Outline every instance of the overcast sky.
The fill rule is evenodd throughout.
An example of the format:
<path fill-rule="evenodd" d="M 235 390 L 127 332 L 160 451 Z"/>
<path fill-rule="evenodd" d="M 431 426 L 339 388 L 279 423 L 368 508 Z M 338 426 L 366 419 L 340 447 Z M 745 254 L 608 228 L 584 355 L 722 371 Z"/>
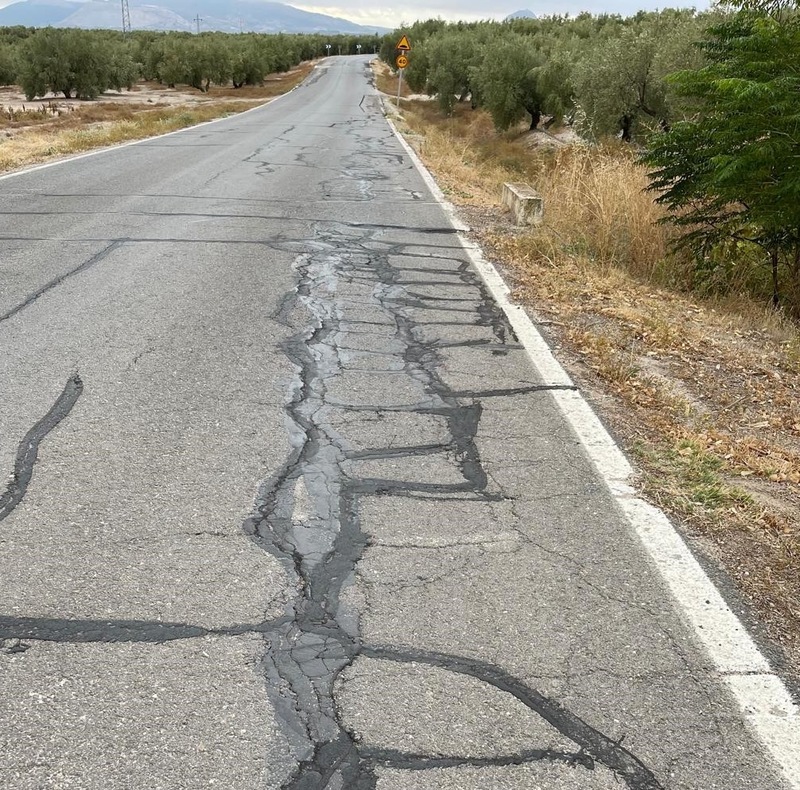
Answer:
<path fill-rule="evenodd" d="M 313 5 L 289 0 L 288 4 L 302 9 L 346 18 L 361 24 L 373 24 L 392 28 L 421 19 L 440 17 L 447 20 L 459 20 L 502 19 L 513 12 L 527 8 L 539 16 L 558 14 L 576 14 L 582 11 L 628 15 L 642 9 L 649 10 L 668 7 L 693 7 L 699 10 L 709 7 L 709 0 L 664 2 L 653 0 L 580 0 L 535 0 L 502 0 L 498 4 L 483 0 L 409 0 L 405 2 L 382 5 L 362 0 L 335 0 L 336 5 Z"/>
<path fill-rule="evenodd" d="M 616 13 L 628 16 L 642 9 L 653 10 L 660 7 L 694 7 L 700 9 L 708 7 L 710 0 L 701 0 L 695 3 L 684 0 L 661 2 L 654 0 L 566 0 L 502 0 L 498 4 L 485 0 L 405 0 L 401 3 L 394 0 L 392 4 L 382 5 L 366 0 L 333 0 L 337 5 L 314 5 L 289 0 L 287 4 L 303 9 L 345 18 L 357 23 L 368 25 L 372 24 L 392 28 L 420 19 L 439 18 L 454 21 L 459 20 L 501 19 L 518 10 L 528 8 L 539 16 L 558 14 L 575 14 L 585 10 L 594 13 Z M 150 4 L 169 6 L 169 0 L 145 0 Z M 0 0 L 0 8 L 9 5 L 18 0 Z"/>

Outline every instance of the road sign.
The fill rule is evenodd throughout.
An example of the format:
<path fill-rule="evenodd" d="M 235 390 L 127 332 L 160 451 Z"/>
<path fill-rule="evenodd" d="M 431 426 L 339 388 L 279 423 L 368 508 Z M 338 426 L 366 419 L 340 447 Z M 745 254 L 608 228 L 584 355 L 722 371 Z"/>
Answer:
<path fill-rule="evenodd" d="M 403 35 L 396 47 L 396 50 L 407 52 L 411 50 L 411 46 L 409 40 L 406 35 Z"/>
<path fill-rule="evenodd" d="M 409 63 L 408 58 L 404 55 L 399 55 L 396 59 L 396 64 L 399 69 L 403 69 L 407 67 Z"/>

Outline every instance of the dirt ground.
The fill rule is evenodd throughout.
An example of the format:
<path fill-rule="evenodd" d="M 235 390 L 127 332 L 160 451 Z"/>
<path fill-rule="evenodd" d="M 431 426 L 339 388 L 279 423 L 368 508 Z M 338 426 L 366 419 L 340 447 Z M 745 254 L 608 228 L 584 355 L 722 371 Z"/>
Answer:
<path fill-rule="evenodd" d="M 91 103 L 96 104 L 157 104 L 172 106 L 196 102 L 202 100 L 199 92 L 168 88 L 155 83 L 144 83 L 136 86 L 130 91 L 107 91 Z M 45 97 L 29 100 L 14 86 L 0 87 L 0 107 L 4 110 L 33 110 L 65 113 L 87 105 L 87 101 L 76 99 L 67 99 L 57 94 L 49 94 Z"/>
<path fill-rule="evenodd" d="M 105 93 L 95 100 L 87 101 L 52 95 L 29 102 L 17 88 L 0 87 L 0 172 L 8 172 L 42 162 L 51 161 L 85 151 L 166 133 L 252 108 L 288 91 L 300 83 L 314 68 L 314 62 L 306 62 L 285 73 L 269 75 L 262 85 L 239 88 L 213 86 L 207 93 L 187 87 L 172 88 L 156 83 L 141 82 L 128 91 Z"/>
<path fill-rule="evenodd" d="M 304 71 L 303 65 L 283 74 L 267 75 L 263 86 L 244 86 L 240 89 L 213 87 L 207 93 L 185 86 L 170 88 L 160 83 L 142 81 L 133 86 L 131 90 L 115 91 L 107 91 L 91 102 L 78 99 L 67 99 L 61 94 L 49 94 L 44 97 L 28 100 L 16 86 L 0 87 L 0 112 L 11 110 L 29 110 L 67 113 L 90 104 L 139 105 L 144 104 L 169 107 L 202 104 L 222 98 L 238 98 L 244 101 L 253 101 L 274 96 L 271 85 L 280 85 L 293 76 Z"/>

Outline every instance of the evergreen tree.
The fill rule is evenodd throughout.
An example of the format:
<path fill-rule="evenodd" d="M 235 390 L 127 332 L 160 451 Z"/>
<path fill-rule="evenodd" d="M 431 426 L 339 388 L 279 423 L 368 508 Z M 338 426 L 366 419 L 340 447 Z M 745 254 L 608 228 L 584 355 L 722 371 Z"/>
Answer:
<path fill-rule="evenodd" d="M 28 99 L 44 95 L 49 91 L 62 94 L 67 98 L 93 99 L 109 87 L 113 70 L 114 49 L 109 36 L 79 29 L 60 29 L 46 28 L 37 31 L 20 45 L 19 82 Z"/>
<path fill-rule="evenodd" d="M 702 46 L 709 64 L 699 70 L 679 72 L 671 80 L 682 95 L 703 101 L 704 110 L 698 118 L 677 123 L 668 132 L 658 136 L 643 159 L 652 167 L 653 189 L 659 192 L 658 200 L 672 211 L 669 221 L 684 229 L 683 241 L 703 257 L 720 242 L 732 242 L 741 255 L 749 248 L 758 248 L 771 268 L 773 303 L 780 304 L 780 267 L 785 263 L 795 286 L 800 285 L 800 103 L 800 18 L 794 9 L 772 5 L 769 10 L 744 9 L 712 28 Z"/>
<path fill-rule="evenodd" d="M 625 23 L 609 23 L 592 39 L 579 57 L 579 66 L 575 69 L 576 101 L 588 118 L 593 137 L 618 133 L 624 141 L 631 141 L 638 131 L 648 131 L 668 126 L 683 107 L 670 87 L 667 76 L 679 69 L 699 68 L 702 64 L 701 51 L 694 45 L 701 37 L 705 20 L 696 17 L 693 11 L 668 10 L 658 13 L 641 13 Z"/>
<path fill-rule="evenodd" d="M 544 110 L 544 97 L 537 79 L 537 70 L 545 64 L 544 56 L 534 46 L 529 38 L 516 34 L 501 36 L 486 46 L 481 64 L 473 71 L 473 80 L 482 98 L 483 104 L 491 115 L 497 129 L 505 130 L 528 114 L 530 118 L 530 129 L 537 128 Z"/>
<path fill-rule="evenodd" d="M 440 108 L 447 114 L 452 113 L 455 102 L 465 100 L 472 91 L 472 75 L 481 58 L 480 45 L 475 35 L 471 32 L 449 32 L 432 37 L 425 46 L 425 53 L 428 64 L 427 77 L 427 91 L 437 96 Z"/>

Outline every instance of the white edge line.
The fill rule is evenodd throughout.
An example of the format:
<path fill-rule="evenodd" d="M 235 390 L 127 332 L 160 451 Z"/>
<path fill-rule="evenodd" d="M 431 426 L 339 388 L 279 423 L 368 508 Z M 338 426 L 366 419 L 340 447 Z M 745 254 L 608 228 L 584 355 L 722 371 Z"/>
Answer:
<path fill-rule="evenodd" d="M 740 620 L 730 608 L 664 513 L 639 497 L 631 484 L 632 466 L 581 394 L 576 391 L 553 391 L 553 397 L 625 516 L 637 534 L 691 627 L 738 704 L 746 722 L 784 773 L 791 789 L 800 790 L 800 712 L 784 683 L 776 674 Z M 510 302 L 510 290 L 495 266 L 484 258 L 481 249 L 463 234 L 468 230 L 423 163 L 387 115 L 387 122 L 421 174 L 432 194 L 445 210 L 462 244 L 492 295 L 507 317 L 534 366 L 546 384 L 568 386 L 573 383 L 522 306 Z"/>
<path fill-rule="evenodd" d="M 206 121 L 169 132 L 113 145 L 98 148 L 83 153 L 62 158 L 32 166 L 6 174 L 0 175 L 0 181 L 6 180 L 88 158 L 134 146 L 199 129 L 203 127 L 242 116 L 271 105 L 294 92 L 304 84 L 305 80 L 288 91 L 249 109 L 230 115 Z M 314 71 L 321 64 L 314 65 Z"/>

